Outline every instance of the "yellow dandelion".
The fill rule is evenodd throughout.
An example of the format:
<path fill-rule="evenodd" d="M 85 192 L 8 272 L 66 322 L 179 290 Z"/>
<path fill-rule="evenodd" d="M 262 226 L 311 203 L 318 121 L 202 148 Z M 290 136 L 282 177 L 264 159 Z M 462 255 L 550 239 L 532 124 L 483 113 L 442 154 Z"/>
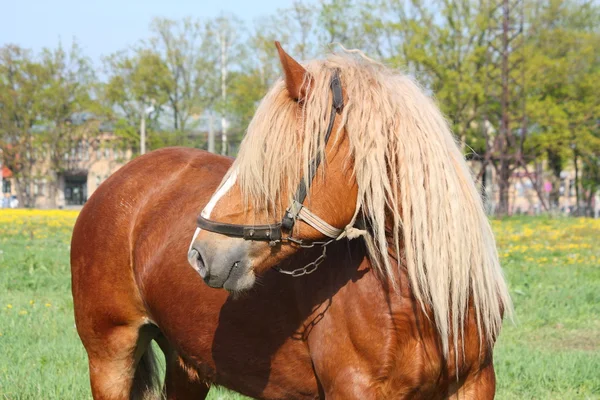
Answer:
<path fill-rule="evenodd" d="M 34 303 L 34 300 L 30 300 L 29 303 L 30 305 L 34 305 L 35 301 Z"/>
<path fill-rule="evenodd" d="M 45 303 L 45 307 L 51 307 L 51 303 Z"/>
<path fill-rule="evenodd" d="M 12 309 L 14 307 L 10 304 L 7 304 L 6 308 L 8 309 Z"/>
<path fill-rule="evenodd" d="M 19 315 L 25 315 L 29 313 L 25 310 L 20 310 L 19 313 Z"/>

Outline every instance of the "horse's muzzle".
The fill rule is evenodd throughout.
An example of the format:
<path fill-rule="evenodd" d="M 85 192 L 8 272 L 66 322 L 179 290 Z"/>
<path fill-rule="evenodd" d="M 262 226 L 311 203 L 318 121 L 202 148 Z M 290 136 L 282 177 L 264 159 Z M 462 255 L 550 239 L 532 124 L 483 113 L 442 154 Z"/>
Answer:
<path fill-rule="evenodd" d="M 197 271 L 200 276 L 204 279 L 208 276 L 208 271 L 200 253 L 197 249 L 193 248 L 188 252 L 188 261 L 193 268 Z"/>
<path fill-rule="evenodd" d="M 208 286 L 215 288 L 223 288 L 230 291 L 239 291 L 249 288 L 254 282 L 254 275 L 251 271 L 247 258 L 249 243 L 242 239 L 224 239 L 218 236 L 218 240 L 212 239 L 204 240 L 200 238 L 196 238 L 192 244 L 188 254 L 188 262 L 200 276 Z"/>

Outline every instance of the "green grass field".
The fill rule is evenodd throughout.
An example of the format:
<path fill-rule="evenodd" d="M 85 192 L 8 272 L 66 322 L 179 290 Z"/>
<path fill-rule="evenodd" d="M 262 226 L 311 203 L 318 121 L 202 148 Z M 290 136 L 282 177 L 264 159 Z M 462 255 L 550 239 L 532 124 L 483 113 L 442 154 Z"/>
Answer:
<path fill-rule="evenodd" d="M 495 352 L 499 399 L 600 399 L 600 222 L 580 219 L 544 219 L 520 218 L 493 222 L 503 263 L 510 285 L 516 312 L 515 325 L 506 322 Z M 86 355 L 74 328 L 68 259 L 70 232 L 76 216 L 74 212 L 8 211 L 0 210 L 0 399 L 90 399 Z M 211 390 L 210 399 L 242 399 L 237 395 L 218 388 Z"/>

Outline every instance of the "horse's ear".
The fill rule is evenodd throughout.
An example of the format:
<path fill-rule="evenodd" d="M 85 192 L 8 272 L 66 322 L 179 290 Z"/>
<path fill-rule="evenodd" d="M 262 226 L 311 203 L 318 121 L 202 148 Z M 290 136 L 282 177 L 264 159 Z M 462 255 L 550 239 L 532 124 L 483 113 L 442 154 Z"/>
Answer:
<path fill-rule="evenodd" d="M 275 40 L 275 45 L 278 51 L 285 78 L 286 86 L 291 98 L 297 101 L 305 100 L 306 94 L 306 85 L 302 84 L 309 81 L 306 69 L 284 51 L 279 42 Z"/>

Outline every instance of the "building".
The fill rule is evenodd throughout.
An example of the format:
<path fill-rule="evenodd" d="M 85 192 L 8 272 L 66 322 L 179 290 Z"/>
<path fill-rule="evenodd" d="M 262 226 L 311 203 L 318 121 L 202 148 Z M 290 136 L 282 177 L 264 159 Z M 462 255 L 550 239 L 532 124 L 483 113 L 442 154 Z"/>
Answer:
<path fill-rule="evenodd" d="M 65 172 L 58 175 L 55 182 L 50 182 L 46 179 L 33 180 L 31 189 L 35 208 L 65 208 L 82 206 L 101 183 L 134 157 L 131 149 L 119 149 L 120 138 L 107 131 L 95 136 L 93 144 L 83 140 L 71 153 L 65 156 L 67 168 Z M 560 176 L 560 181 L 556 181 L 539 166 L 538 173 L 541 179 L 531 170 L 531 178 L 522 169 L 518 169 L 513 173 L 509 195 L 509 214 L 522 214 L 535 215 L 546 211 L 540 199 L 540 194 L 551 211 L 567 215 L 571 214 L 576 208 L 575 173 L 573 168 L 563 171 Z M 487 185 L 485 192 L 487 212 L 493 215 L 499 196 L 495 173 L 489 165 L 485 182 L 493 183 Z M 11 171 L 2 167 L 2 192 L 5 198 L 4 207 L 10 204 L 10 197 L 16 196 L 16 185 Z M 42 159 L 35 166 L 38 176 L 52 176 L 48 162 Z M 600 198 L 596 195 L 592 205 L 596 217 L 600 216 Z M 477 172 L 480 167 L 479 162 L 469 162 L 472 169 Z M 187 143 L 176 143 L 180 145 L 198 144 L 189 139 Z M 533 180 L 540 186 L 536 191 Z"/>
<path fill-rule="evenodd" d="M 121 149 L 116 144 L 119 139 L 111 132 L 104 132 L 94 137 L 93 144 L 83 139 L 79 144 L 70 154 L 64 154 L 67 167 L 64 173 L 58 173 L 55 180 L 51 181 L 47 178 L 34 179 L 28 190 L 33 199 L 34 207 L 39 208 L 62 208 L 79 207 L 83 205 L 100 184 L 132 158 L 133 154 L 131 149 Z M 3 168 L 3 183 L 2 191 L 4 198 L 9 198 L 17 195 L 16 190 L 16 184 L 13 174 L 8 170 Z M 54 175 L 50 169 L 50 163 L 43 156 L 39 156 L 39 160 L 34 167 L 34 175 L 47 177 Z"/>

